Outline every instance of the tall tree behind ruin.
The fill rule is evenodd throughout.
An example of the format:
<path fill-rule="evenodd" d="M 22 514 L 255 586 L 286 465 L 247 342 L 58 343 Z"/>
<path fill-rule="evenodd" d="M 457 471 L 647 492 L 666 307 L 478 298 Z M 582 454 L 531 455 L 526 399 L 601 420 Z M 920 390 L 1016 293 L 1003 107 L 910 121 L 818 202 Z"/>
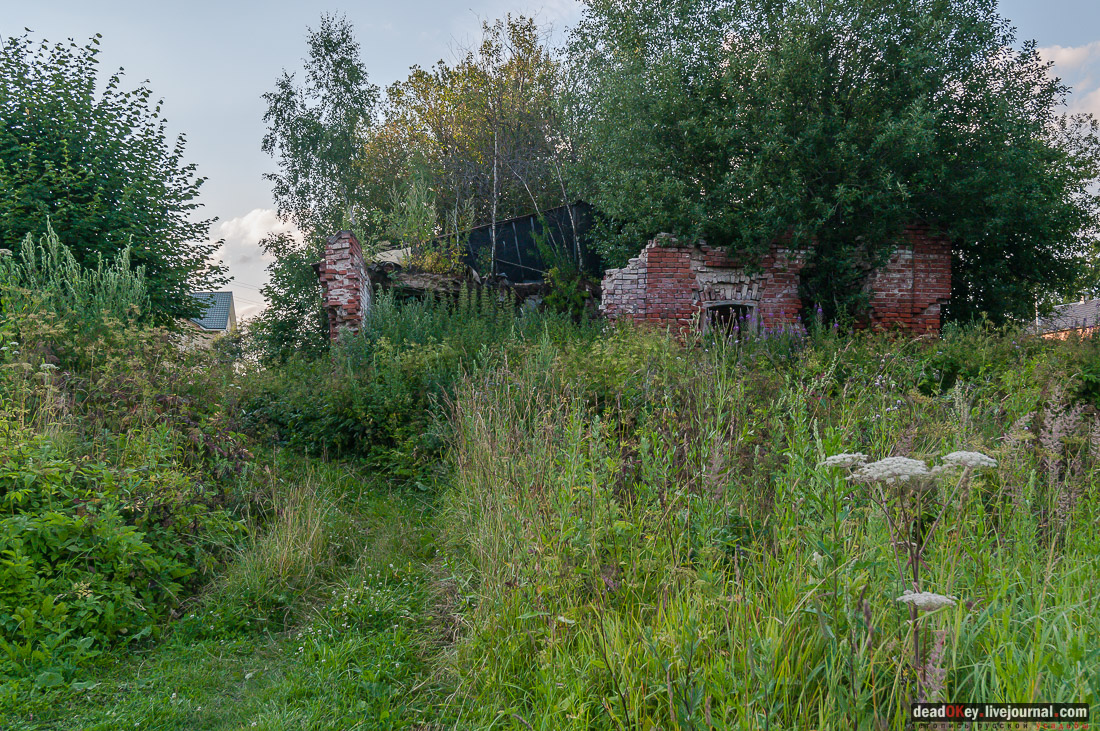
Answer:
<path fill-rule="evenodd" d="M 562 182 L 556 102 L 561 80 L 560 69 L 533 20 L 522 16 L 510 17 L 483 25 L 482 43 L 451 65 L 441 61 L 429 71 L 413 66 L 408 78 L 387 89 L 386 121 L 372 131 L 366 143 L 371 152 L 363 159 L 370 178 L 378 179 L 404 164 L 408 177 L 415 173 L 426 176 L 435 195 L 441 230 L 457 227 L 459 220 L 476 226 L 566 203 Z"/>
<path fill-rule="evenodd" d="M 1095 249 L 1100 206 L 1091 186 L 1100 171 L 1100 144 L 1094 119 L 1063 115 L 1068 88 L 1050 74 L 1033 43 L 1017 44 L 1014 30 L 988 0 L 591 0 L 570 39 L 570 70 L 578 81 L 573 102 L 583 163 L 576 171 L 586 195 L 616 223 L 602 246 L 612 263 L 634 256 L 650 234 L 668 229 L 752 256 L 783 235 L 812 250 L 803 279 L 803 302 L 821 304 L 830 316 L 857 315 L 867 306 L 861 287 L 868 269 L 889 255 L 904 223 L 930 221 L 953 239 L 955 254 L 950 319 L 971 320 L 985 312 L 996 320 L 1031 316 L 1036 299 L 1054 293 L 1071 294 Z"/>

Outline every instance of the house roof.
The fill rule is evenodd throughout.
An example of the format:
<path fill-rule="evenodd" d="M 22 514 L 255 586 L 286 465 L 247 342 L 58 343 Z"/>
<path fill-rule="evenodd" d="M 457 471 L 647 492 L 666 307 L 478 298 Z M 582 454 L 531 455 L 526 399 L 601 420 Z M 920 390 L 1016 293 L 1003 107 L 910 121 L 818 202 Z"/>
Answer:
<path fill-rule="evenodd" d="M 203 316 L 190 319 L 193 323 L 206 330 L 225 331 L 229 329 L 231 311 L 233 310 L 233 292 L 195 292 L 190 295 L 200 302 L 205 308 Z"/>
<path fill-rule="evenodd" d="M 1036 327 L 1039 332 L 1055 332 L 1087 328 L 1100 326 L 1100 299 L 1095 299 L 1056 306 L 1050 315 L 1039 320 Z"/>

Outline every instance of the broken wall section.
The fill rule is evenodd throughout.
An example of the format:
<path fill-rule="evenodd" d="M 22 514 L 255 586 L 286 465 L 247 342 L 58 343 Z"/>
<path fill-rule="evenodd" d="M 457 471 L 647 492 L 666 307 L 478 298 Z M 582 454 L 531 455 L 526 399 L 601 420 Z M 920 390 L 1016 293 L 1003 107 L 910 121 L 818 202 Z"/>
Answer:
<path fill-rule="evenodd" d="M 753 326 L 774 329 L 797 325 L 801 303 L 798 293 L 800 272 L 805 263 L 805 253 L 776 243 L 751 271 L 719 249 L 702 244 L 691 246 L 680 245 L 672 236 L 659 235 L 623 268 L 608 270 L 603 281 L 602 313 L 610 319 L 628 318 L 635 321 L 672 327 L 680 333 L 700 325 L 705 326 L 710 322 L 709 314 L 720 310 L 737 312 L 752 320 Z"/>
<path fill-rule="evenodd" d="M 945 238 L 934 233 L 930 226 L 921 224 L 905 227 L 904 240 L 885 265 L 869 276 L 867 287 L 871 294 L 870 325 L 878 329 L 901 329 L 920 334 L 940 331 L 942 308 L 950 299 L 952 256 L 950 242 Z"/>
<path fill-rule="evenodd" d="M 351 231 L 341 231 L 327 239 L 325 249 L 325 258 L 315 266 L 322 290 L 322 302 L 328 317 L 330 339 L 336 341 L 342 331 L 359 332 L 372 303 L 372 286 L 367 274 L 361 245 Z"/>
<path fill-rule="evenodd" d="M 623 268 L 606 271 L 600 310 L 609 320 L 622 318 L 667 327 L 682 333 L 694 327 L 709 327 L 719 321 L 729 327 L 731 316 L 751 318 L 752 328 L 770 331 L 801 327 L 800 273 L 806 262 L 808 252 L 775 243 L 755 267 L 748 268 L 725 253 L 704 244 L 683 245 L 667 234 L 660 234 Z M 939 330 L 942 307 L 951 297 L 951 250 L 949 242 L 925 225 L 911 225 L 905 229 L 904 240 L 885 265 L 869 276 L 866 286 L 871 296 L 870 327 L 885 329 L 902 329 L 921 334 Z"/>

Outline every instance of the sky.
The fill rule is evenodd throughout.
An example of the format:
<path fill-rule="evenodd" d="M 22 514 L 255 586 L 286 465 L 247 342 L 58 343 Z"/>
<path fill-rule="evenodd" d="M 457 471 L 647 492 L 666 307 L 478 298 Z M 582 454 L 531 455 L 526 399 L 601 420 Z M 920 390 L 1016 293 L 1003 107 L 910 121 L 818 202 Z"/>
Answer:
<path fill-rule="evenodd" d="M 36 39 L 85 41 L 96 33 L 102 34 L 101 70 L 125 69 L 125 86 L 135 87 L 146 80 L 155 95 L 164 99 L 163 111 L 172 134 L 186 134 L 186 157 L 207 180 L 201 189 L 202 217 L 218 217 L 211 229 L 212 239 L 226 241 L 218 252 L 234 280 L 226 287 L 234 292 L 238 317 L 249 317 L 263 308 L 259 288 L 266 282 L 266 264 L 257 243 L 269 231 L 289 230 L 277 218 L 266 173 L 275 171 L 274 161 L 260 150 L 266 107 L 261 94 L 273 89 L 281 70 L 298 71 L 306 51 L 306 28 L 316 26 L 322 12 L 341 12 L 353 23 L 371 81 L 383 87 L 406 76 L 410 65 L 429 66 L 439 60 L 450 61 L 476 42 L 482 20 L 494 20 L 509 12 L 531 15 L 560 35 L 581 16 L 580 0 L 404 0 L 301 3 L 282 0 L 193 0 L 189 2 L 101 0 L 0 0 L 0 37 L 19 35 L 29 28 Z M 1045 57 L 1055 63 L 1056 73 L 1075 89 L 1069 101 L 1072 111 L 1089 111 L 1100 117 L 1100 3 L 1095 0 L 1000 0 L 1000 12 L 1016 26 L 1020 40 L 1035 39 Z"/>

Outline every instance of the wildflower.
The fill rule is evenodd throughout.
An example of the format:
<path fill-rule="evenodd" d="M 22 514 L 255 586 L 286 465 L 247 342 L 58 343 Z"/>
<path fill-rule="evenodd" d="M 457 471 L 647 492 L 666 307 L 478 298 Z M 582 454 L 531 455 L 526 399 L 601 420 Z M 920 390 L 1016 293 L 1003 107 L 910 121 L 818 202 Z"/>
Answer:
<path fill-rule="evenodd" d="M 55 364 L 49 363 L 43 363 L 38 367 L 43 371 L 55 371 L 59 368 Z"/>
<path fill-rule="evenodd" d="M 997 467 L 996 460 L 982 453 L 970 451 L 958 451 L 947 454 L 943 458 L 944 468 L 961 467 L 975 468 L 980 467 Z"/>
<path fill-rule="evenodd" d="M 832 467 L 844 467 L 861 466 L 865 464 L 867 459 L 867 455 L 860 453 L 842 453 L 825 458 L 823 462 L 819 463 L 819 466 Z"/>
<path fill-rule="evenodd" d="M 908 481 L 914 478 L 927 477 L 930 473 L 926 464 L 922 461 L 904 457 L 889 457 L 863 466 L 852 475 L 853 479 L 864 482 L 882 482 L 888 484 Z"/>
<path fill-rule="evenodd" d="M 912 605 L 923 611 L 933 611 L 940 608 L 948 606 L 955 606 L 957 601 L 957 597 L 938 594 L 930 592 L 916 592 L 906 589 L 896 601 L 907 603 Z"/>

